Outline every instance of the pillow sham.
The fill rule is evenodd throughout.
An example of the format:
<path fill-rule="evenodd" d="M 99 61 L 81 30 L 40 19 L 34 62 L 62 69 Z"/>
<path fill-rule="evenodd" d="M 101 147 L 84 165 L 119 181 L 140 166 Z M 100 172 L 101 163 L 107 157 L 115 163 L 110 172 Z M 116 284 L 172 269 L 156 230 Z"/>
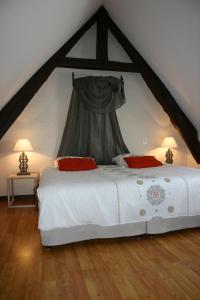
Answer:
<path fill-rule="evenodd" d="M 58 169 L 61 171 L 83 171 L 95 169 L 97 168 L 96 163 L 96 162 L 93 158 L 83 157 L 67 157 L 63 158 L 60 158 L 58 161 Z"/>
<path fill-rule="evenodd" d="M 127 163 L 129 168 L 146 168 L 153 167 L 162 166 L 163 164 L 153 156 L 132 156 L 128 157 L 124 157 L 124 159 Z"/>
<path fill-rule="evenodd" d="M 61 157 L 57 157 L 53 162 L 53 166 L 52 164 L 53 168 L 59 169 L 58 168 L 58 160 L 65 158 L 77 158 L 77 156 L 65 156 Z M 82 158 L 81 156 L 80 158 Z"/>

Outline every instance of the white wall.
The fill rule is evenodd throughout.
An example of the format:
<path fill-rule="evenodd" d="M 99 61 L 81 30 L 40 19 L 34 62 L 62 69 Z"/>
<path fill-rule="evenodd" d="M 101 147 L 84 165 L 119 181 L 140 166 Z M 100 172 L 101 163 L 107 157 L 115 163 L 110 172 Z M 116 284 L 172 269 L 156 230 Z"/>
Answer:
<path fill-rule="evenodd" d="M 197 129 L 200 136 L 200 120 L 199 116 L 200 110 L 200 86 L 199 82 L 200 74 L 200 0 L 149 0 L 106 0 L 104 3 L 111 16 L 128 38 L 144 57 L 167 86 L 174 96 L 181 107 Z"/>
<path fill-rule="evenodd" d="M 29 153 L 30 171 L 38 171 L 44 167 L 50 166 L 57 153 L 66 119 L 68 109 L 72 90 L 72 70 L 62 69 L 57 69 L 52 74 L 20 116 L 0 142 L 0 195 L 6 195 L 6 178 L 10 172 L 16 172 L 18 168 L 18 153 L 13 153 L 12 149 L 17 139 L 25 137 L 29 139 L 34 149 L 34 153 Z M 189 155 L 185 145 L 181 138 L 171 125 L 168 118 L 152 95 L 139 74 L 132 74 L 124 73 L 123 76 L 125 83 L 125 91 L 127 102 L 122 108 L 117 111 L 119 122 L 124 139 L 130 151 L 137 153 L 154 153 L 159 159 L 163 160 L 165 149 L 161 149 L 160 145 L 164 137 L 171 135 L 176 138 L 179 148 L 175 153 L 175 162 L 179 164 L 185 164 Z M 93 57 L 95 53 L 95 28 L 92 28 L 79 44 L 70 54 L 72 56 L 84 56 Z M 110 35 L 109 52 L 110 59 L 118 59 L 122 61 L 128 61 L 128 57 L 118 48 L 114 38 Z M 76 77 L 88 75 L 111 75 L 120 77 L 121 73 L 113 72 L 88 71 L 81 70 L 74 70 Z M 31 186 L 24 182 L 17 186 L 15 191 L 19 194 L 27 194 L 31 193 Z"/>

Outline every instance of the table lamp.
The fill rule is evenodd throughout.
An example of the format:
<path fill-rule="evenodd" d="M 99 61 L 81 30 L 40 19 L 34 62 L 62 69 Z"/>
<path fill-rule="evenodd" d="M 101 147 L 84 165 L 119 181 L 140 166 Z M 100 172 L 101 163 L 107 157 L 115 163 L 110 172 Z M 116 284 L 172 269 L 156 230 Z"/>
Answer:
<path fill-rule="evenodd" d="M 176 148 L 178 147 L 176 142 L 174 138 L 172 137 L 168 137 L 164 138 L 164 139 L 161 146 L 164 147 L 168 148 L 168 149 L 165 155 L 166 159 L 166 163 L 171 164 L 173 163 L 173 153 L 171 149 L 172 148 Z"/>
<path fill-rule="evenodd" d="M 25 151 L 32 151 L 33 149 L 28 139 L 18 139 L 13 150 L 22 152 L 19 157 L 19 162 L 20 162 L 19 166 L 20 172 L 16 174 L 19 175 L 29 175 L 31 174 L 27 172 L 28 166 L 28 158 L 26 154 L 25 155 Z"/>

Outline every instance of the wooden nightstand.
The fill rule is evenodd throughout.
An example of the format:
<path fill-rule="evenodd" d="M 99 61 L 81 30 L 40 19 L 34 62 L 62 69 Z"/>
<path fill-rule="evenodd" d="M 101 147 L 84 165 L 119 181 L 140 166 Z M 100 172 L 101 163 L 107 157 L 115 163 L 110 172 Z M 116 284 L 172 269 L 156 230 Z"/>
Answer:
<path fill-rule="evenodd" d="M 10 174 L 7 179 L 7 189 L 8 203 L 8 207 L 34 207 L 38 206 L 35 204 L 19 205 L 15 205 L 14 202 L 15 198 L 14 191 L 14 180 L 34 180 L 34 190 L 35 200 L 36 198 L 36 189 L 38 185 L 38 174 L 36 173 L 30 173 L 30 175 L 24 175 Z"/>

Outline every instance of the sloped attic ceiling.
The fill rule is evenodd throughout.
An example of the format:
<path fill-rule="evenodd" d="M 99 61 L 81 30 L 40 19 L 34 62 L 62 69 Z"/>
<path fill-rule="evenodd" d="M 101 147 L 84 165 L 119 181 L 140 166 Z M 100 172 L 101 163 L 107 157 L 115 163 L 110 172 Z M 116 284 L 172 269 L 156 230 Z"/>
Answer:
<path fill-rule="evenodd" d="M 99 5 L 101 1 L 91 1 L 87 0 L 81 1 L 57 1 L 55 4 L 54 1 L 32 1 L 28 3 L 24 0 L 19 0 L 16 6 L 7 1 L 8 4 L 1 4 L 0 15 L 0 20 L 1 24 L 3 41 L 2 54 L 0 58 L 0 66 L 3 71 L 0 75 L 0 87 L 1 91 L 0 104 L 1 109 L 10 98 L 48 57 L 55 52 L 67 37 L 71 36 L 79 26 L 81 20 L 86 20 L 87 17 L 83 18 L 82 16 L 89 16 L 89 12 L 93 11 Z M 159 71 L 160 62 L 165 62 L 166 70 L 170 69 L 165 55 L 167 51 L 161 53 L 159 41 L 163 41 L 158 33 L 156 36 L 158 45 L 156 55 L 153 50 L 151 36 L 155 37 L 149 23 L 149 19 L 142 18 L 141 12 L 147 17 L 149 16 L 148 11 L 154 11 L 155 19 L 164 2 L 152 0 L 153 8 L 148 6 L 146 1 L 122 1 L 124 2 L 108 0 L 104 2 L 111 15 L 113 15 L 118 24 L 122 23 L 122 32 L 127 33 L 129 38 L 136 46 L 150 63 L 155 70 L 170 89 L 181 105 L 186 112 L 184 97 L 180 97 L 180 93 L 176 96 L 177 92 L 173 90 L 172 80 L 166 80 L 165 72 L 165 68 L 160 68 L 163 72 Z M 174 2 L 178 6 L 182 4 L 182 1 L 173 1 L 168 8 L 170 13 Z M 162 23 L 162 18 L 160 18 L 158 23 L 156 28 L 163 28 Z M 139 30 L 141 22 L 145 24 L 141 28 L 145 27 L 148 34 L 145 31 Z M 189 115 L 195 115 L 189 111 L 188 115 L 194 124 L 193 118 Z M 140 45 L 140 40 L 145 41 L 142 45 L 146 45 L 142 48 Z M 25 23 L 27 25 L 26 30 L 21 30 Z M 35 18 L 32 13 L 29 15 L 30 10 L 35 12 Z M 179 50 L 175 58 L 180 56 Z M 79 17 L 75 18 L 74 16 L 76 12 Z M 176 79 L 174 82 L 174 88 L 176 88 Z M 166 41 L 169 35 L 167 30 Z M 172 60 L 174 66 L 176 61 Z M 80 6 L 80 2 L 85 3 Z M 152 62 L 152 56 L 155 60 Z M 62 42 L 61 39 L 61 31 L 62 33 Z M 170 79 L 175 77 L 169 76 Z M 159 8 L 158 4 L 162 4 Z M 162 15 L 166 15 L 165 11 Z M 168 44 L 165 44 L 167 49 Z M 25 45 L 22 44 L 26 41 Z"/>

